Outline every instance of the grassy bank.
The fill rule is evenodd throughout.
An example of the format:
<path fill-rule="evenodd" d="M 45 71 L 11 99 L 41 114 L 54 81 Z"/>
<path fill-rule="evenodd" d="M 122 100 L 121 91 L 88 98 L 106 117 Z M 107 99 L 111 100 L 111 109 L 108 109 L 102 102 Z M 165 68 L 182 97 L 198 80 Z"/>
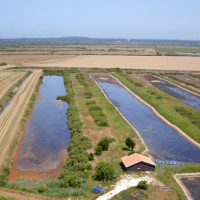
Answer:
<path fill-rule="evenodd" d="M 114 74 L 119 80 L 137 95 L 152 106 L 164 117 L 170 122 L 178 127 L 193 139 L 199 143 L 200 143 L 200 125 L 199 121 L 200 117 L 200 112 L 183 103 L 167 94 L 161 91 L 160 90 L 148 85 L 141 81 L 129 75 L 122 73 L 117 73 L 119 74 Z M 138 86 L 138 84 L 140 84 L 144 86 L 142 87 Z"/>
<path fill-rule="evenodd" d="M 118 171 L 118 178 L 108 182 L 100 182 L 96 181 L 90 176 L 88 180 L 88 184 L 89 188 L 83 199 L 96 199 L 98 195 L 92 194 L 91 191 L 95 185 L 99 185 L 104 187 L 106 192 L 113 188 L 109 185 L 111 185 L 118 181 L 120 176 L 125 173 L 121 167 L 121 163 L 120 159 L 121 157 L 129 154 L 130 152 L 126 147 L 125 143 L 125 139 L 130 136 L 134 140 L 136 141 L 136 146 L 135 151 L 141 153 L 144 149 L 143 143 L 141 143 L 132 129 L 119 114 L 111 104 L 109 103 L 93 80 L 89 77 L 88 73 L 84 72 L 85 82 L 89 87 L 92 92 L 93 97 L 89 100 L 85 98 L 84 91 L 81 86 L 76 77 L 76 74 L 70 74 L 75 94 L 75 103 L 77 108 L 79 112 L 79 116 L 83 125 L 82 131 L 84 136 L 86 136 L 91 139 L 92 144 L 92 148 L 87 150 L 88 153 L 95 153 L 95 148 L 103 137 L 115 138 L 114 142 L 110 144 L 108 151 L 103 151 L 102 156 L 94 156 L 94 160 L 90 162 L 93 167 L 100 161 L 104 161 L 112 163 L 115 167 L 116 171 Z M 96 124 L 91 116 L 86 104 L 92 102 L 96 102 L 97 105 L 102 108 L 102 112 L 107 116 L 109 127 L 100 127 Z M 92 169 L 92 175 L 94 172 Z"/>

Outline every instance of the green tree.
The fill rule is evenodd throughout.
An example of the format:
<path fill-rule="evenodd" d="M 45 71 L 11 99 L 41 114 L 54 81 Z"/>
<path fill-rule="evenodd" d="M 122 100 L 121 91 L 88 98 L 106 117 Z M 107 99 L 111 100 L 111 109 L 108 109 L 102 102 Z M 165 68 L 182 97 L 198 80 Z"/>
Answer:
<path fill-rule="evenodd" d="M 97 146 L 95 149 L 95 153 L 98 157 L 99 156 L 102 154 L 102 147 L 101 146 Z"/>
<path fill-rule="evenodd" d="M 131 147 L 132 152 L 133 151 L 133 147 L 134 149 L 136 143 L 129 137 L 127 138 L 126 138 L 125 143 L 130 149 Z"/>
<path fill-rule="evenodd" d="M 97 163 L 96 167 L 95 168 L 95 177 L 94 175 L 95 179 L 96 179 L 100 181 L 103 180 L 108 180 L 112 179 L 114 174 L 115 174 L 115 169 L 113 165 L 114 164 L 112 164 L 108 162 L 100 161 L 102 162 Z"/>
<path fill-rule="evenodd" d="M 107 151 L 108 150 L 110 141 L 109 138 L 105 137 L 98 143 L 98 146 L 101 146 L 103 151 Z"/>

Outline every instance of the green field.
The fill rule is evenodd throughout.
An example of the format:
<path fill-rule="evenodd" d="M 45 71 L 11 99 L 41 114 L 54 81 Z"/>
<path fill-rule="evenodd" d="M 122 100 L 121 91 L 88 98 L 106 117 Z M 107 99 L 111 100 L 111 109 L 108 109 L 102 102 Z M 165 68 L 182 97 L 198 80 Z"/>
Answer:
<path fill-rule="evenodd" d="M 200 53 L 200 49 L 196 49 L 184 48 L 159 48 L 159 51 L 164 52 L 172 52 L 187 53 Z"/>

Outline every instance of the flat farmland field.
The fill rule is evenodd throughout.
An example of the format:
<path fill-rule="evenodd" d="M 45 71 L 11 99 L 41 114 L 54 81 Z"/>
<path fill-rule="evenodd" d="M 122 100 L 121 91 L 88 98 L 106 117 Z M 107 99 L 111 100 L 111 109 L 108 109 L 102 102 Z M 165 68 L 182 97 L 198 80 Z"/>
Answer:
<path fill-rule="evenodd" d="M 52 60 L 40 62 L 23 63 L 23 66 L 46 67 L 64 67 L 69 68 L 73 67 L 80 68 L 112 68 L 133 69 L 156 70 L 171 70 L 196 71 L 200 71 L 200 57 L 176 57 L 154 56 L 111 56 L 101 55 L 97 56 L 93 55 L 88 55 L 90 56 L 77 56 L 72 58 Z"/>
<path fill-rule="evenodd" d="M 11 72 L 7 71 L 0 71 L 0 101 L 1 99 L 6 92 L 10 89 L 12 85 L 16 84 L 19 80 L 23 78 L 27 72 L 19 72 L 15 71 Z"/>

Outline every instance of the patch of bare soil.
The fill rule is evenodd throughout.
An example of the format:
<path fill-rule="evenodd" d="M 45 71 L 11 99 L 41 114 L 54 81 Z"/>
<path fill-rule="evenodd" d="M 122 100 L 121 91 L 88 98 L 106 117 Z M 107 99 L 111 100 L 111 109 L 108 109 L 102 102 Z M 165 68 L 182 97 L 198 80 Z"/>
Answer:
<path fill-rule="evenodd" d="M 132 74 L 132 76 L 138 79 L 139 79 L 144 82 L 150 85 L 155 86 L 160 82 L 160 79 L 150 74 Z"/>
<path fill-rule="evenodd" d="M 99 73 L 91 73 L 92 78 L 96 81 L 106 82 L 109 83 L 115 84 L 119 84 L 114 78 L 109 75 L 111 74 Z"/>

